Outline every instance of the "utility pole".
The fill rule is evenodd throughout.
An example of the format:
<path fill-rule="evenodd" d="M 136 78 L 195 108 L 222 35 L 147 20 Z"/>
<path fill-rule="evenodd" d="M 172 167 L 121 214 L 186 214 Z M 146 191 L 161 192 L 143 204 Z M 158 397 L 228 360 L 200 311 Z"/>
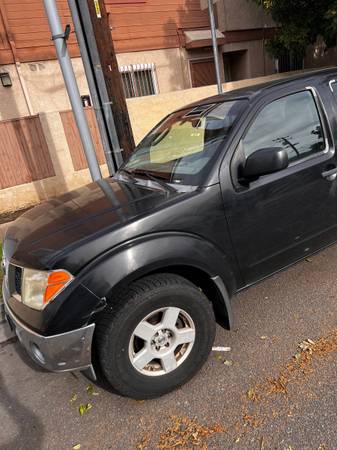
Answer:
<path fill-rule="evenodd" d="M 135 146 L 122 83 L 111 33 L 108 14 L 103 0 L 79 0 L 79 6 L 82 2 L 86 2 L 90 16 L 94 36 L 99 56 L 100 68 L 103 74 L 117 134 L 120 146 L 123 152 L 124 159 L 131 155 Z"/>
<path fill-rule="evenodd" d="M 99 130 L 106 160 L 110 176 L 113 176 L 123 162 L 114 121 L 108 98 L 103 75 L 100 71 L 95 70 L 95 66 L 99 66 L 99 58 L 97 48 L 95 44 L 90 18 L 86 2 L 79 7 L 77 0 L 68 0 L 68 4 L 71 12 L 77 40 L 79 47 L 90 93 L 93 107 Z"/>
<path fill-rule="evenodd" d="M 70 31 L 69 25 L 63 31 L 57 7 L 55 0 L 44 0 L 44 5 L 48 20 L 57 55 L 74 115 L 85 154 L 92 179 L 96 181 L 102 178 L 96 156 L 92 138 L 82 104 L 80 94 L 73 69 L 67 46 L 67 41 Z"/>

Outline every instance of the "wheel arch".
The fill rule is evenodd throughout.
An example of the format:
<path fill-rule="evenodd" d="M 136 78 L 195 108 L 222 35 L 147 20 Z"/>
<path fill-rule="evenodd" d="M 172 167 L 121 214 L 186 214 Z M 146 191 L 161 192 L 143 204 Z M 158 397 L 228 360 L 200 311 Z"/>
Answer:
<path fill-rule="evenodd" d="M 232 328 L 233 318 L 230 298 L 235 290 L 235 278 L 225 255 L 211 243 L 195 236 L 169 234 L 171 235 L 157 236 L 129 244 L 113 254 L 107 255 L 91 267 L 87 268 L 86 273 L 83 279 L 83 284 L 97 295 L 108 299 L 113 299 L 115 293 L 128 287 L 132 282 L 156 273 L 170 273 L 182 276 L 201 289 L 212 303 L 217 321 L 222 326 L 228 329 Z"/>
<path fill-rule="evenodd" d="M 212 277 L 206 272 L 201 269 L 187 265 L 174 265 L 160 268 L 147 274 L 148 275 L 156 273 L 169 273 L 179 275 L 188 280 L 202 290 L 205 295 L 212 303 L 217 322 L 218 324 L 227 329 L 232 329 L 233 323 L 233 318 L 231 304 L 228 292 L 224 284 L 219 276 Z"/>
<path fill-rule="evenodd" d="M 219 276 L 212 277 L 205 271 L 197 267 L 190 265 L 164 265 L 153 270 L 151 268 L 130 274 L 121 280 L 111 288 L 107 295 L 107 302 L 113 301 L 114 296 L 121 291 L 125 291 L 130 284 L 148 276 L 156 274 L 162 274 L 166 273 L 178 275 L 186 279 L 202 290 L 202 291 L 210 301 L 212 303 L 217 323 L 224 328 L 229 330 L 233 328 L 233 316 L 230 298 L 226 287 L 222 280 Z"/>

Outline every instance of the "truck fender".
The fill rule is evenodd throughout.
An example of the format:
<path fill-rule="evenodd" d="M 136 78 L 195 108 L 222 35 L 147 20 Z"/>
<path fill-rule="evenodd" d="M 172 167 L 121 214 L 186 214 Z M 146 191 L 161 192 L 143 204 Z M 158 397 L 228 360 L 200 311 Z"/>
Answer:
<path fill-rule="evenodd" d="M 158 233 L 144 236 L 124 243 L 99 256 L 84 268 L 78 275 L 82 284 L 100 298 L 110 298 L 113 289 L 120 285 L 127 286 L 135 280 L 154 272 L 165 271 L 175 272 L 175 268 L 190 268 L 203 273 L 209 277 L 210 282 L 214 284 L 217 299 L 211 298 L 212 302 L 216 302 L 215 312 L 223 318 L 224 326 L 230 328 L 233 320 L 230 299 L 231 294 L 235 291 L 235 278 L 226 255 L 212 243 L 198 236 L 185 233 L 172 233 Z"/>

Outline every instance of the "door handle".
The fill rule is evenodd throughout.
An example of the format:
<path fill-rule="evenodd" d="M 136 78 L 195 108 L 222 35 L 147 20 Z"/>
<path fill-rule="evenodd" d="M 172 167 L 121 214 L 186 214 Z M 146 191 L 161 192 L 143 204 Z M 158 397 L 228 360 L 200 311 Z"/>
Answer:
<path fill-rule="evenodd" d="M 326 171 L 322 172 L 322 177 L 328 180 L 329 181 L 334 181 L 337 177 L 337 167 L 330 169 Z"/>

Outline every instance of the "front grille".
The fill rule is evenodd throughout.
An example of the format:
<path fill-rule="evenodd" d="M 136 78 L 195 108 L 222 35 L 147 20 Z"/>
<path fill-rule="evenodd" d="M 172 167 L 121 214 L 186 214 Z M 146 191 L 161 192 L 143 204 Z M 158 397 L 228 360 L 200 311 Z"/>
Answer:
<path fill-rule="evenodd" d="M 15 289 L 16 293 L 21 296 L 22 290 L 22 268 L 18 267 L 15 267 L 14 277 L 14 281 Z"/>
<path fill-rule="evenodd" d="M 22 289 L 22 268 L 11 264 L 9 264 L 8 268 L 7 279 L 7 283 L 10 295 L 14 295 L 15 294 L 21 297 Z"/>

